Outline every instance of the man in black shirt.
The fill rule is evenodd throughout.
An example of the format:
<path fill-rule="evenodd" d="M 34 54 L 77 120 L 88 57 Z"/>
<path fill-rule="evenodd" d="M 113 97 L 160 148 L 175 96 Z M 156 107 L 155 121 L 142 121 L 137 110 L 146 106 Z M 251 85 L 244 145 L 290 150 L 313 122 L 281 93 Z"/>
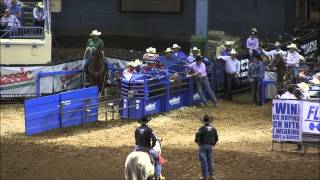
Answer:
<path fill-rule="evenodd" d="M 206 180 L 213 179 L 213 171 L 214 173 L 213 165 L 213 161 L 212 157 L 213 151 L 213 147 L 218 141 L 218 137 L 217 130 L 213 127 L 209 124 L 211 124 L 213 120 L 212 119 L 214 118 L 207 116 L 209 115 L 204 115 L 203 120 L 204 126 L 198 129 L 198 130 L 195 137 L 195 141 L 199 146 L 199 157 L 201 165 L 202 178 L 200 179 Z"/>
<path fill-rule="evenodd" d="M 157 139 L 153 131 L 147 124 L 149 121 L 149 119 L 146 115 L 145 117 L 141 117 L 143 118 L 139 121 L 141 125 L 141 126 L 136 129 L 135 134 L 135 150 L 138 151 L 144 151 L 149 153 L 150 151 L 156 144 Z"/>

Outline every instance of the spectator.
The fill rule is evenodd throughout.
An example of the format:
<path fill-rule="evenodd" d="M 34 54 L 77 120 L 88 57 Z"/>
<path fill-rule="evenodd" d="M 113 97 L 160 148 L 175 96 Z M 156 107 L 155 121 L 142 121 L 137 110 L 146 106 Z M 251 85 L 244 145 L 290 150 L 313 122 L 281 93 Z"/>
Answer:
<path fill-rule="evenodd" d="M 4 0 L 4 5 L 5 3 L 6 8 L 10 9 L 12 2 L 12 0 Z"/>
<path fill-rule="evenodd" d="M 4 16 L 0 19 L 0 23 L 3 28 L 6 29 L 11 29 L 16 27 L 20 27 L 21 26 L 20 22 L 15 15 L 10 15 L 10 10 L 8 9 L 7 8 L 4 12 Z"/>
<path fill-rule="evenodd" d="M 213 102 L 214 107 L 216 107 L 218 103 L 218 101 L 215 95 L 210 86 L 206 71 L 206 67 L 204 63 L 203 64 L 203 59 L 201 56 L 197 56 L 195 62 L 191 63 L 189 66 L 194 72 L 193 74 L 189 75 L 186 76 L 189 77 L 194 77 L 197 91 L 203 104 L 206 106 L 208 102 L 206 97 L 204 93 L 202 87 L 208 93 L 210 97 Z"/>
<path fill-rule="evenodd" d="M 185 53 L 182 51 L 181 52 L 181 47 L 177 44 L 173 44 L 172 49 L 173 53 L 173 57 L 174 55 L 178 60 L 182 60 L 187 61 L 187 57 Z"/>
<path fill-rule="evenodd" d="M 134 63 L 135 67 L 135 72 L 138 73 L 143 73 L 143 69 L 141 67 L 142 63 L 143 65 L 142 61 L 138 60 L 140 59 L 135 59 Z"/>
<path fill-rule="evenodd" d="M 174 57 L 172 54 L 172 52 L 171 48 L 167 48 L 164 52 L 165 54 L 164 56 L 160 56 L 159 59 L 160 63 L 162 64 L 165 69 L 169 69 L 172 66 L 178 64 L 185 64 L 185 61 L 177 59 L 175 55 Z"/>
<path fill-rule="evenodd" d="M 249 65 L 248 73 L 248 77 L 250 82 L 251 91 L 252 101 L 253 105 L 259 105 L 259 88 L 260 82 L 259 84 L 260 78 L 261 66 L 259 62 L 259 59 L 260 57 L 256 55 L 253 55 L 252 60 Z"/>
<path fill-rule="evenodd" d="M 10 12 L 11 14 L 16 16 L 19 20 L 21 23 L 22 17 L 22 10 L 21 6 L 19 2 L 16 1 L 18 0 L 12 0 L 11 6 L 10 8 Z"/>
<path fill-rule="evenodd" d="M 225 48 L 222 49 L 220 55 L 223 56 L 230 56 L 231 54 L 231 49 L 232 51 L 231 45 L 232 47 L 233 42 L 229 41 L 226 41 L 225 44 Z"/>
<path fill-rule="evenodd" d="M 156 51 L 156 48 L 150 47 L 146 49 L 146 52 L 143 56 L 143 60 L 151 61 L 155 61 L 157 60 L 159 56 Z"/>
<path fill-rule="evenodd" d="M 286 65 L 287 69 L 288 69 L 293 72 L 292 73 L 294 80 L 295 85 L 299 76 L 299 66 L 301 57 L 298 52 L 299 50 L 296 45 L 297 44 L 293 44 L 293 43 L 286 47 L 289 49 L 289 50 L 286 57 Z"/>
<path fill-rule="evenodd" d="M 250 34 L 249 38 L 247 38 L 246 44 L 246 48 L 248 49 L 250 56 L 252 55 L 253 51 L 254 50 L 258 50 L 259 48 L 259 41 L 257 37 L 256 36 L 256 35 L 258 32 L 256 28 L 252 28 L 250 32 Z"/>
<path fill-rule="evenodd" d="M 201 165 L 201 169 L 202 177 L 201 179 L 205 180 L 209 180 L 209 179 L 213 180 L 214 173 L 213 154 L 213 148 L 216 144 L 218 141 L 218 135 L 217 131 L 214 127 L 210 125 L 213 121 L 213 118 L 208 116 L 209 115 L 204 115 L 202 120 L 204 124 L 205 125 L 198 129 L 195 136 L 195 142 L 198 144 L 199 148 L 199 158 Z"/>
<path fill-rule="evenodd" d="M 6 8 L 7 10 L 7 7 L 4 1 L 5 0 L 0 0 L 0 19 L 4 14 Z"/>
<path fill-rule="evenodd" d="M 238 81 L 240 70 L 240 63 L 236 56 L 237 53 L 233 48 L 230 53 L 231 56 L 227 55 L 228 56 L 220 56 L 216 59 L 221 59 L 225 61 L 226 80 L 226 86 L 225 95 L 228 100 L 232 100 L 232 84 L 234 84 L 238 85 L 239 81 Z"/>
<path fill-rule="evenodd" d="M 274 49 L 270 51 L 264 51 L 266 50 L 262 49 L 263 54 L 271 57 L 271 61 L 272 60 L 274 59 L 276 54 L 281 54 L 279 55 L 285 56 L 286 54 L 286 52 L 281 50 L 281 46 L 280 42 L 276 41 L 274 45 L 275 49 Z"/>
<path fill-rule="evenodd" d="M 45 17 L 44 6 L 42 2 L 38 2 L 38 3 L 34 9 L 33 10 L 33 26 L 44 27 L 45 19 L 46 15 Z"/>
<path fill-rule="evenodd" d="M 293 86 L 289 86 L 287 91 L 280 96 L 279 99 L 297 99 L 295 95 L 294 94 L 294 90 Z"/>
<path fill-rule="evenodd" d="M 197 55 L 198 57 L 199 53 L 199 49 L 197 47 L 193 47 L 191 50 L 191 53 L 193 53 L 189 56 L 188 56 L 187 60 L 189 64 L 193 63 L 195 60 Z"/>
<path fill-rule="evenodd" d="M 126 66 L 127 66 L 123 71 L 123 77 L 124 77 L 129 81 L 134 73 L 135 73 L 135 68 L 136 66 L 134 62 L 133 61 L 129 61 L 131 62 L 128 62 Z"/>

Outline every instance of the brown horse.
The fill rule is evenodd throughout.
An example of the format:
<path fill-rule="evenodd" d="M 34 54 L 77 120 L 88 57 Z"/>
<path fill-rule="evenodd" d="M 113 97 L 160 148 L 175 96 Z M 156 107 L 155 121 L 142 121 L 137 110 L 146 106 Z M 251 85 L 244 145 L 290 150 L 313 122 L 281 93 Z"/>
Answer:
<path fill-rule="evenodd" d="M 90 86 L 98 86 L 98 89 L 100 93 L 100 95 L 104 95 L 104 90 L 106 86 L 108 76 L 106 72 L 107 72 L 103 59 L 103 54 L 101 50 L 95 50 L 92 52 L 92 56 L 89 57 L 88 70 L 87 75 L 88 73 L 88 77 L 90 84 Z"/>
<path fill-rule="evenodd" d="M 271 62 L 269 66 L 270 70 L 271 69 L 274 67 L 276 67 L 277 76 L 277 87 L 278 91 L 280 91 L 284 89 L 284 80 L 286 73 L 286 69 L 285 62 L 281 54 L 276 54 L 272 61 Z M 286 78 L 288 78 L 287 76 Z"/>

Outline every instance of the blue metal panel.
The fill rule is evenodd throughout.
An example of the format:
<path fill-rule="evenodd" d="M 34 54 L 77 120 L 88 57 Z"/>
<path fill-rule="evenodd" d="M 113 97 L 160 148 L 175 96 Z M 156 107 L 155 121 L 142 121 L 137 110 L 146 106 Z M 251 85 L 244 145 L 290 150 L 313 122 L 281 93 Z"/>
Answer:
<path fill-rule="evenodd" d="M 25 115 L 25 131 L 26 135 L 32 135 L 47 131 L 52 129 L 59 128 L 60 128 L 59 109 L 59 105 L 60 95 L 52 95 L 50 96 L 42 97 L 29 100 L 26 100 L 24 105 Z"/>
<path fill-rule="evenodd" d="M 186 91 L 181 91 L 173 94 L 169 96 L 168 101 L 168 105 L 169 111 L 172 110 L 180 108 L 186 105 L 185 101 L 187 101 L 188 95 L 188 90 Z"/>
<path fill-rule="evenodd" d="M 97 121 L 98 117 L 98 108 L 99 104 L 98 99 L 98 88 L 96 87 L 89 87 L 91 88 L 86 88 L 78 90 L 70 91 L 63 93 L 61 93 L 61 106 L 62 104 L 61 111 L 61 127 L 67 127 L 77 125 L 88 122 L 92 122 Z"/>
<path fill-rule="evenodd" d="M 145 115 L 149 115 L 156 114 L 161 112 L 161 106 L 162 106 L 167 102 L 161 103 L 159 102 L 161 102 L 161 98 L 152 98 L 154 99 L 149 99 L 148 103 L 147 101 L 145 108 L 144 106 Z"/>

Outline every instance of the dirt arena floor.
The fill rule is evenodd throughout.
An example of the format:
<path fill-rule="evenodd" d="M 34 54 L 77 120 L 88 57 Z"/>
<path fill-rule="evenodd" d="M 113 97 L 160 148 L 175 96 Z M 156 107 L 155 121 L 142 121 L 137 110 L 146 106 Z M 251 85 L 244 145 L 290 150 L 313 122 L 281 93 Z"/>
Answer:
<path fill-rule="evenodd" d="M 276 151 L 271 151 L 271 107 L 270 103 L 263 107 L 252 107 L 246 98 L 248 94 L 236 95 L 234 103 L 221 100 L 218 108 L 209 110 L 198 107 L 192 107 L 176 110 L 164 115 L 155 116 L 150 125 L 163 140 L 163 154 L 167 162 L 163 169 L 163 175 L 170 180 L 184 179 L 189 180 L 198 179 L 200 175 L 198 156 L 198 148 L 194 141 L 195 130 L 202 124 L 199 119 L 206 111 L 214 116 L 214 125 L 217 129 L 220 139 L 215 148 L 214 158 L 216 179 L 241 179 L 245 180 L 252 179 L 273 179 L 284 180 L 288 179 L 307 180 L 320 180 L 320 158 L 316 148 L 310 148 L 307 154 L 303 155 L 294 151 L 295 145 L 284 145 L 283 152 L 280 152 L 280 145 L 276 145 Z M 134 131 L 139 123 L 116 120 L 108 122 L 107 126 L 104 120 L 88 125 L 57 130 L 39 135 L 30 137 L 24 136 L 24 112 L 22 104 L 6 105 L 1 104 L 1 180 L 43 180 L 60 179 L 67 180 L 71 179 L 90 180 L 119 180 L 124 179 L 124 162 L 134 143 Z"/>

